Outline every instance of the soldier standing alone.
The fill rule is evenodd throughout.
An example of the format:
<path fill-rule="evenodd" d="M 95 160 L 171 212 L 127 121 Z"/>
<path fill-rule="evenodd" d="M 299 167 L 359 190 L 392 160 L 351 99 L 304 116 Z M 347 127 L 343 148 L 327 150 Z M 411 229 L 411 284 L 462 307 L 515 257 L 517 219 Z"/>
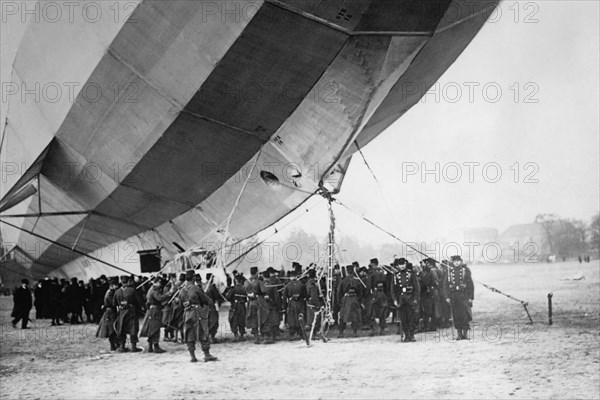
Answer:
<path fill-rule="evenodd" d="M 467 340 L 470 327 L 469 323 L 472 319 L 472 314 L 471 309 L 474 296 L 474 287 L 470 269 L 463 263 L 460 256 L 456 255 L 451 257 L 452 265 L 449 265 L 447 271 L 444 281 L 444 291 L 447 297 L 446 301 L 451 307 L 454 325 L 458 333 L 458 340 Z"/>

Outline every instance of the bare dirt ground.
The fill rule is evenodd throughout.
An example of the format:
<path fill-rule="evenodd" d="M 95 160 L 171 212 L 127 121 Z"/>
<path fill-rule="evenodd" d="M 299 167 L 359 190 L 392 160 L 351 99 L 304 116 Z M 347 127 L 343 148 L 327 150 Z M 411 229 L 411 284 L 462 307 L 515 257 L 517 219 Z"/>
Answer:
<path fill-rule="evenodd" d="M 50 327 L 47 320 L 34 322 L 30 331 L 14 330 L 10 324 L 11 298 L 0 298 L 0 395 L 1 399 L 60 398 L 152 399 L 157 398 L 379 398 L 487 398 L 600 398 L 600 264 L 596 261 L 588 264 L 572 263 L 513 265 L 472 265 L 474 279 L 491 285 L 529 303 L 534 325 L 526 325 L 527 318 L 520 304 L 488 290 L 476 283 L 476 297 L 474 305 L 474 326 L 470 341 L 453 342 L 450 330 L 436 334 L 419 334 L 417 343 L 401 343 L 397 335 L 335 339 L 327 343 L 317 342 L 309 348 L 302 342 L 282 341 L 272 345 L 232 342 L 228 326 L 222 322 L 221 335 L 224 341 L 211 347 L 220 362 L 191 364 L 184 345 L 165 343 L 166 354 L 121 354 L 108 352 L 108 342 L 94 338 L 96 325 Z M 554 293 L 554 326 L 547 325 L 547 292 Z M 566 280 L 579 273 L 586 277 L 581 280 Z M 226 308 L 221 311 L 221 321 L 226 321 Z"/>

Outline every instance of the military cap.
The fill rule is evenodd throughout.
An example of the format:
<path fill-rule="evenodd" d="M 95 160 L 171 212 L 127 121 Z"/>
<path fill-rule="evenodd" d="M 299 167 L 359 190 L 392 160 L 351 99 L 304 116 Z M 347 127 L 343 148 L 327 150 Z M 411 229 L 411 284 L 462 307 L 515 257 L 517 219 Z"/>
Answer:
<path fill-rule="evenodd" d="M 124 283 L 128 283 L 130 281 L 130 277 L 127 275 L 122 275 L 120 278 L 121 282 Z"/>
<path fill-rule="evenodd" d="M 451 257 L 451 261 L 462 261 L 462 257 L 459 255 L 455 255 Z"/>
<path fill-rule="evenodd" d="M 183 280 L 184 282 L 186 278 L 186 274 L 184 273 L 180 273 L 179 276 L 179 281 L 183 282 Z"/>
<path fill-rule="evenodd" d="M 266 271 L 264 272 L 269 275 L 270 275 L 276 272 L 276 270 L 272 267 L 268 267 Z"/>
<path fill-rule="evenodd" d="M 28 285 L 29 284 L 29 280 L 25 278 L 23 279 L 22 279 L 21 283 L 24 284 Z"/>
<path fill-rule="evenodd" d="M 116 277 L 111 277 L 109 281 L 109 284 L 112 285 L 118 285 L 119 283 L 119 279 Z"/>
<path fill-rule="evenodd" d="M 234 278 L 236 281 L 243 282 L 245 279 L 246 278 L 242 275 L 244 274 L 236 274 Z"/>
<path fill-rule="evenodd" d="M 258 267 L 255 266 L 250 268 L 250 272 L 253 276 L 254 275 L 258 273 Z"/>
<path fill-rule="evenodd" d="M 156 276 L 155 278 L 154 276 L 153 283 L 161 283 L 161 284 L 163 283 L 163 279 L 159 276 Z"/>
<path fill-rule="evenodd" d="M 316 271 L 315 269 L 311 269 L 309 270 L 308 271 L 308 277 L 311 278 L 316 278 Z"/>
<path fill-rule="evenodd" d="M 194 277 L 194 281 L 198 282 L 202 282 L 202 278 L 200 274 L 195 274 Z"/>
<path fill-rule="evenodd" d="M 396 258 L 394 261 L 394 265 L 401 265 L 408 264 L 407 260 L 404 258 Z"/>

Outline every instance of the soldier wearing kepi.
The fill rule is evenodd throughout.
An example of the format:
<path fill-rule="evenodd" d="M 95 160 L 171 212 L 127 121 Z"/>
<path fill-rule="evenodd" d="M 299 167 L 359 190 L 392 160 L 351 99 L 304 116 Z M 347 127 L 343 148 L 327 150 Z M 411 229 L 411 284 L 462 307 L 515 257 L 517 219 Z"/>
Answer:
<path fill-rule="evenodd" d="M 340 283 L 338 293 L 338 300 L 340 303 L 341 311 L 339 327 L 339 333 L 338 337 L 344 337 L 344 332 L 347 323 L 352 323 L 353 337 L 357 336 L 358 327 L 362 325 L 362 314 L 361 303 L 363 291 L 363 287 L 361 282 L 355 274 L 354 265 L 349 265 L 346 267 L 347 275 Z"/>
<path fill-rule="evenodd" d="M 452 264 L 448 266 L 447 272 L 444 281 L 444 291 L 447 297 L 446 301 L 451 307 L 454 325 L 458 333 L 458 340 L 468 339 L 468 331 L 470 327 L 469 323 L 472 319 L 472 314 L 471 309 L 474 296 L 474 287 L 470 269 L 463 263 L 460 256 L 456 255 L 451 257 Z"/>
<path fill-rule="evenodd" d="M 276 270 L 272 267 L 269 267 L 264 274 L 265 280 L 260 287 L 262 297 L 266 303 L 267 307 L 268 316 L 265 324 L 261 326 L 262 333 L 265 337 L 262 344 L 270 344 L 275 342 L 275 340 L 279 333 L 280 313 L 282 306 L 281 298 L 279 291 L 283 285 L 277 276 Z"/>
<path fill-rule="evenodd" d="M 195 345 L 196 341 L 200 341 L 202 350 L 204 354 L 204 362 L 215 361 L 218 359 L 210 354 L 210 345 L 208 327 L 208 320 L 207 316 L 203 318 L 201 311 L 201 306 L 207 306 L 211 303 L 211 299 L 207 296 L 199 285 L 194 284 L 194 270 L 187 270 L 185 277 L 186 281 L 181 289 L 180 295 L 182 303 L 184 307 L 184 341 L 187 345 L 191 358 L 191 362 L 196 362 L 198 361 L 195 355 Z"/>
<path fill-rule="evenodd" d="M 367 285 L 371 290 L 373 294 L 373 302 L 372 309 L 373 325 L 375 319 L 379 319 L 380 331 L 380 335 L 385 334 L 386 324 L 386 319 L 389 312 L 389 287 L 386 283 L 387 279 L 386 275 L 381 268 L 377 258 L 370 259 L 370 268 L 372 271 L 369 276 Z M 375 334 L 373 330 L 371 334 Z"/>
<path fill-rule="evenodd" d="M 305 314 L 305 308 L 306 288 L 298 279 L 296 271 L 292 271 L 290 274 L 290 282 L 284 287 L 284 299 L 287 305 L 286 310 L 286 316 L 288 328 L 288 340 L 294 340 L 297 334 L 301 336 L 301 330 L 305 328 L 300 325 L 299 318 L 300 314 Z"/>
<path fill-rule="evenodd" d="M 420 295 L 420 289 L 417 274 L 413 271 L 412 266 L 405 258 L 396 259 L 394 264 L 398 269 L 395 275 L 394 284 L 394 302 L 399 309 L 400 319 L 404 335 L 404 342 L 415 342 L 414 333 L 416 329 Z"/>
<path fill-rule="evenodd" d="M 246 326 L 251 329 L 251 333 L 254 335 L 256 344 L 260 344 L 260 333 L 259 329 L 261 324 L 263 324 L 267 317 L 268 313 L 262 310 L 259 300 L 260 287 L 258 277 L 258 267 L 251 267 L 250 272 L 250 276 L 248 280 L 244 282 L 244 286 L 248 300 L 248 306 L 246 320 Z"/>
<path fill-rule="evenodd" d="M 131 352 L 139 352 L 142 350 L 136 346 L 138 341 L 137 335 L 139 328 L 138 312 L 141 308 L 138 299 L 135 287 L 131 286 L 131 281 L 129 276 L 122 276 L 121 281 L 123 286 L 115 291 L 114 299 L 118 312 L 116 323 L 116 330 L 119 342 L 119 352 L 125 352 L 129 350 L 125 347 L 126 341 L 126 335 L 130 334 Z"/>
<path fill-rule="evenodd" d="M 437 310 L 438 292 L 438 286 L 439 282 L 435 267 L 435 260 L 428 258 L 423 261 L 423 273 L 421 277 L 421 304 L 423 315 L 424 331 L 436 331 L 437 321 L 440 312 Z"/>
<path fill-rule="evenodd" d="M 103 308 L 104 312 L 102 316 L 96 333 L 96 337 L 101 338 L 109 338 L 110 350 L 113 351 L 117 350 L 118 341 L 117 334 L 114 328 L 114 324 L 117 317 L 117 309 L 114 297 L 115 292 L 118 287 L 118 278 L 111 278 L 109 285 L 109 287 L 104 296 L 104 301 Z"/>
<path fill-rule="evenodd" d="M 160 348 L 159 344 L 160 336 L 160 329 L 162 325 L 162 306 L 165 301 L 169 299 L 169 293 L 163 293 L 162 286 L 162 279 L 158 276 L 154 278 L 152 287 L 148 291 L 146 297 L 146 312 L 140 333 L 140 337 L 148 337 L 148 353 L 164 353 L 164 350 Z"/>
<path fill-rule="evenodd" d="M 244 287 L 244 275 L 238 274 L 234 276 L 235 284 L 227 293 L 227 299 L 231 305 L 229 312 L 228 319 L 231 331 L 234 333 L 234 341 L 244 340 L 246 321 L 246 304 L 247 298 L 246 291 Z"/>

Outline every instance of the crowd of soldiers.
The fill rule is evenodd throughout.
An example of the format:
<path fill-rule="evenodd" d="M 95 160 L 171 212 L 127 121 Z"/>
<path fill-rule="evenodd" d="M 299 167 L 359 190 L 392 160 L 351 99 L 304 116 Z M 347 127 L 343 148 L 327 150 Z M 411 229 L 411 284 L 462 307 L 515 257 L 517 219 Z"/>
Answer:
<path fill-rule="evenodd" d="M 230 302 L 228 319 L 235 341 L 244 341 L 248 329 L 256 344 L 275 343 L 285 331 L 280 326 L 287 326 L 287 340 L 298 340 L 319 329 L 326 294 L 326 276 L 318 274 L 314 264 L 305 270 L 295 262 L 291 271 L 278 271 L 271 267 L 260 273 L 257 267 L 252 267 L 248 278 L 236 271 L 227 280 L 227 288 L 222 294 L 217 288 L 211 274 L 207 274 L 205 283 L 193 269 L 180 274 L 160 274 L 149 280 L 139 277 L 124 276 L 107 278 L 103 276 L 86 284 L 74 278 L 68 284 L 55 278 L 42 281 L 35 287 L 35 304 L 38 318 L 51 318 L 54 326 L 68 321 L 73 324 L 83 322 L 82 309 L 88 322 L 98 322 L 97 337 L 108 339 L 111 351 L 124 352 L 140 352 L 139 337 L 147 337 L 148 346 L 144 351 L 152 353 L 165 352 L 160 346 L 160 331 L 164 329 L 164 341 L 187 344 L 192 362 L 196 362 L 196 342 L 200 342 L 205 361 L 217 360 L 210 352 L 211 343 L 218 343 L 219 316 L 218 307 L 224 302 Z M 370 331 L 370 335 L 386 335 L 388 319 L 398 324 L 398 332 L 405 342 L 414 342 L 417 331 L 433 331 L 455 325 L 459 340 L 468 338 L 474 289 L 470 271 L 459 256 L 453 256 L 451 260 L 439 263 L 428 257 L 415 266 L 404 258 L 398 258 L 388 265 L 380 265 L 376 258 L 370 260 L 368 267 L 360 267 L 357 262 L 343 267 L 335 265 L 331 282 L 333 325 L 339 330 L 338 337 L 343 337 L 349 324 L 355 337 L 360 329 Z M 126 346 L 128 335 L 131 349 Z M 143 315 L 141 327 L 138 322 Z"/>

